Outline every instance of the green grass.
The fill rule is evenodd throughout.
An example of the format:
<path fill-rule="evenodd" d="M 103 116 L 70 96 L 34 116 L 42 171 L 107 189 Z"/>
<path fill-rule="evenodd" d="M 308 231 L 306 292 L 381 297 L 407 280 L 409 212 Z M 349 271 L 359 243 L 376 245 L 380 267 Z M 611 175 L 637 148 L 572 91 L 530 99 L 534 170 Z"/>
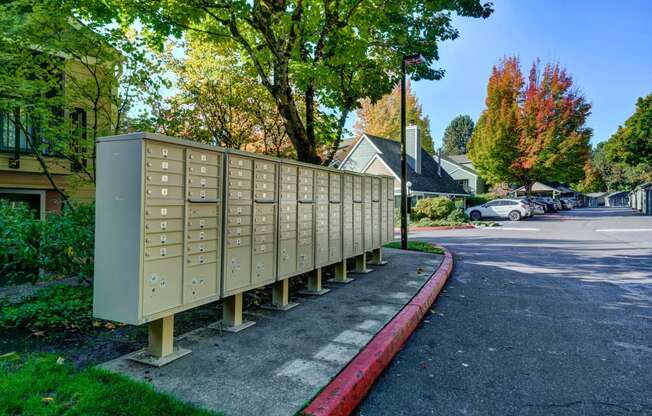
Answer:
<path fill-rule="evenodd" d="M 158 416 L 162 415 L 205 416 L 215 416 L 215 413 L 199 410 L 180 402 L 169 396 L 157 393 L 149 386 L 97 368 L 89 368 L 79 371 L 75 370 L 71 365 L 57 362 L 57 355 L 34 355 L 24 360 L 16 354 L 7 354 L 0 357 L 0 415 L 33 415 L 37 416 L 64 415 L 68 416 L 77 415 L 111 416 L 116 415 Z"/>
<path fill-rule="evenodd" d="M 427 242 L 419 241 L 408 241 L 408 250 L 413 251 L 418 251 L 431 253 L 438 254 L 444 254 L 444 250 L 437 246 Z M 396 241 L 388 243 L 383 246 L 387 248 L 400 249 L 401 247 L 401 243 Z"/>

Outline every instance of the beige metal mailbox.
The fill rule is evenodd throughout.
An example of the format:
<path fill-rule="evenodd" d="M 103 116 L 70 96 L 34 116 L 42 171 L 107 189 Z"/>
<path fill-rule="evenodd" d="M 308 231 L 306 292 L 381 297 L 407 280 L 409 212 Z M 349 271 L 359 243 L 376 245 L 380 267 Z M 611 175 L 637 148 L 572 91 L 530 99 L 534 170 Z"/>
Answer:
<path fill-rule="evenodd" d="M 132 324 L 150 323 L 149 348 L 134 354 L 134 359 L 156 365 L 162 365 L 190 351 L 172 348 L 174 313 L 224 298 L 222 329 L 237 331 L 252 324 L 242 320 L 243 292 L 274 283 L 272 307 L 285 310 L 295 305 L 288 302 L 288 278 L 309 272 L 308 294 L 323 294 L 329 290 L 321 288 L 321 267 L 335 265 L 335 282 L 348 282 L 346 260 L 354 256 L 357 272 L 366 272 L 366 251 L 373 251 L 374 264 L 383 264 L 381 244 L 393 238 L 393 178 L 352 173 L 146 133 L 136 133 L 98 139 L 96 246 L 95 262 L 94 313 L 96 317 Z"/>
<path fill-rule="evenodd" d="M 132 324 L 150 323 L 150 346 L 148 351 L 158 357 L 179 357 L 190 351 L 172 349 L 173 314 L 216 300 L 220 294 L 221 270 L 222 167 L 224 155 L 223 149 L 153 134 L 137 133 L 98 139 L 97 149 L 96 224 L 94 295 L 94 317 Z M 135 359 L 148 356 L 142 351 L 135 355 Z"/>

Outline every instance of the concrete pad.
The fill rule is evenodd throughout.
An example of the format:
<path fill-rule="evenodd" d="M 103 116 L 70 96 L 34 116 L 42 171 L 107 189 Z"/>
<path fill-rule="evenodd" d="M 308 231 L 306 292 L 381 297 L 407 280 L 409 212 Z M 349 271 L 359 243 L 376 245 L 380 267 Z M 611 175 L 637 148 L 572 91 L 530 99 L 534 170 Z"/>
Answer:
<path fill-rule="evenodd" d="M 406 295 L 391 297 L 395 292 L 413 296 L 438 266 L 441 256 L 387 249 L 383 254 L 388 264 L 365 278 L 340 287 L 329 296 L 305 298 L 300 306 L 280 314 L 259 309 L 244 312 L 256 316 L 257 325 L 237 334 L 225 333 L 218 328 L 197 330 L 176 339 L 177 346 L 191 349 L 193 353 L 162 368 L 154 368 L 133 362 L 124 357 L 102 364 L 101 367 L 148 383 L 158 390 L 200 407 L 234 416 L 264 415 L 277 416 L 294 415 L 319 392 L 402 307 L 397 298 L 409 299 Z"/>

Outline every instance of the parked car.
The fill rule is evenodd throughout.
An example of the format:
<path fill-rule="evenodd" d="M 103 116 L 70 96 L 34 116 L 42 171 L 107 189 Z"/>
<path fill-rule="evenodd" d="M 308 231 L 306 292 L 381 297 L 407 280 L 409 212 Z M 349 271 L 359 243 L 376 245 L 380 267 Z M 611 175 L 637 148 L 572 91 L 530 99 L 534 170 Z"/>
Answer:
<path fill-rule="evenodd" d="M 558 211 L 563 209 L 562 205 L 559 199 L 553 199 L 557 212 Z"/>
<path fill-rule="evenodd" d="M 546 213 L 555 212 L 556 210 L 554 202 L 552 199 L 548 199 L 543 197 L 537 197 L 536 196 L 535 201 L 543 205 L 544 212 Z"/>
<path fill-rule="evenodd" d="M 547 208 L 545 204 L 540 202 L 536 200 L 531 200 L 531 204 L 533 207 L 533 213 L 537 215 L 544 215 L 546 212 Z"/>
<path fill-rule="evenodd" d="M 561 198 L 560 201 L 561 205 L 563 210 L 569 210 L 573 208 L 573 204 L 572 201 L 566 198 Z"/>
<path fill-rule="evenodd" d="M 532 215 L 533 209 L 524 199 L 496 199 L 481 205 L 474 206 L 466 209 L 466 213 L 472 220 L 477 221 L 486 218 L 506 218 L 512 221 L 518 221 Z"/>

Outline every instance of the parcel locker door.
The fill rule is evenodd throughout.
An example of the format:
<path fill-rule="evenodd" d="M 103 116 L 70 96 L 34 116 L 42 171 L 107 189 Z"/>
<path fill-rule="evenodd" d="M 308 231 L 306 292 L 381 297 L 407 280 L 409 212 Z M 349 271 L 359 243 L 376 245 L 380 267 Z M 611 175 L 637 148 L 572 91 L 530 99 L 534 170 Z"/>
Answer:
<path fill-rule="evenodd" d="M 342 244 L 343 258 L 348 258 L 354 256 L 353 245 L 353 232 L 354 214 L 353 203 L 349 202 L 343 202 L 342 207 Z"/>
<path fill-rule="evenodd" d="M 364 250 L 364 231 L 363 212 L 363 208 L 364 204 L 360 203 L 353 203 L 353 249 L 353 255 L 358 255 L 363 254 Z"/>
<path fill-rule="evenodd" d="M 183 267 L 181 254 L 177 256 L 166 258 L 160 258 L 150 261 L 145 261 L 144 267 L 143 298 L 143 313 L 144 317 L 179 306 L 182 302 L 181 293 L 182 288 L 181 281 L 182 271 Z"/>
<path fill-rule="evenodd" d="M 342 258 L 342 223 L 341 219 L 342 215 L 342 207 L 340 203 L 331 203 L 329 206 L 329 224 L 328 228 L 329 242 L 329 263 L 339 262 Z"/>
<path fill-rule="evenodd" d="M 227 256 L 226 255 L 224 291 L 227 294 L 237 293 L 241 289 L 248 287 L 251 281 L 251 246 L 244 247 L 237 247 L 229 248 L 226 250 Z"/>
<path fill-rule="evenodd" d="M 387 205 L 387 193 L 386 178 L 381 178 L 380 198 L 379 202 L 380 206 L 380 233 L 379 237 L 380 239 L 380 243 L 383 244 L 386 240 L 388 232 L 387 230 L 388 222 L 387 218 L 388 214 Z"/>

